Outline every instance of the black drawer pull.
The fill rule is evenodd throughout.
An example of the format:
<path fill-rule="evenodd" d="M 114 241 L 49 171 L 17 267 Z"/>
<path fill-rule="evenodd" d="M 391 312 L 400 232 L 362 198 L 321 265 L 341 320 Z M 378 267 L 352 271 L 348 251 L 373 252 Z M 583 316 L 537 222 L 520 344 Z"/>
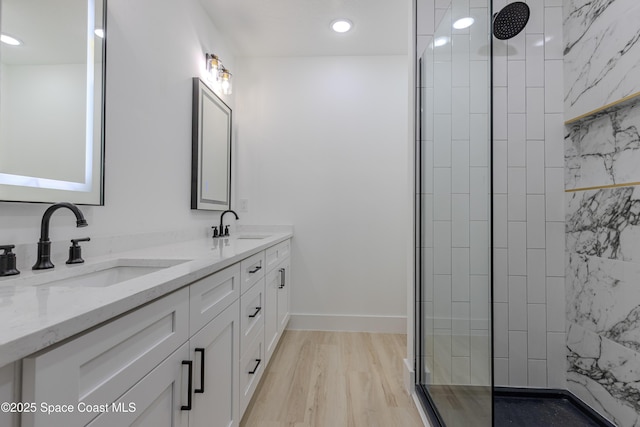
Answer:
<path fill-rule="evenodd" d="M 194 390 L 194 393 L 204 393 L 205 375 L 205 349 L 203 348 L 195 348 L 195 352 L 197 353 L 201 353 L 201 362 L 200 383 L 200 388 Z"/>
<path fill-rule="evenodd" d="M 252 371 L 249 371 L 248 374 L 255 374 L 261 362 L 261 359 L 255 359 L 255 360 L 257 363 Z"/>
<path fill-rule="evenodd" d="M 279 270 L 280 276 L 280 282 L 279 289 L 281 289 L 285 287 L 285 270 L 284 268 L 280 268 Z"/>
<path fill-rule="evenodd" d="M 261 311 L 262 307 L 258 307 L 254 308 L 257 310 L 252 314 L 247 316 L 250 318 L 255 318 L 258 314 Z"/>
<path fill-rule="evenodd" d="M 252 270 L 247 271 L 251 274 L 253 274 L 260 270 L 261 270 L 262 266 L 257 266 Z"/>
<path fill-rule="evenodd" d="M 182 361 L 182 365 L 187 365 L 188 367 L 188 398 L 187 405 L 183 405 L 181 406 L 181 410 L 185 410 L 190 411 L 192 408 L 192 397 L 193 375 L 193 365 L 192 361 L 188 360 L 186 361 Z"/>

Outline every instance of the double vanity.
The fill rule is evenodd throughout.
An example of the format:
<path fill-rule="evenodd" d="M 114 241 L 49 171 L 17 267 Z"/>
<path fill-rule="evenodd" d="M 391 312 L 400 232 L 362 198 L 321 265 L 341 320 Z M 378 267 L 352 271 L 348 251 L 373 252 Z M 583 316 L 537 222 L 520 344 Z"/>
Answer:
<path fill-rule="evenodd" d="M 16 277 L 0 279 L 0 381 L 0 400 L 12 405 L 0 413 L 0 425 L 43 426 L 90 426 L 168 425 L 188 427 L 207 426 L 237 426 L 289 320 L 291 231 L 268 231 L 214 239 L 206 238 L 93 258 L 83 264 L 59 267 L 45 272 L 26 272 Z"/>

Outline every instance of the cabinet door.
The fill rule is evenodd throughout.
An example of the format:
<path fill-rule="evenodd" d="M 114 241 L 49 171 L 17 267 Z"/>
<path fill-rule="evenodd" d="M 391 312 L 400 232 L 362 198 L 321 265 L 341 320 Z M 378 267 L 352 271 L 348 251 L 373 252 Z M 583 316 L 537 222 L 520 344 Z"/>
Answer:
<path fill-rule="evenodd" d="M 113 404 L 109 404 L 107 409 L 87 426 L 94 427 L 134 426 L 139 427 L 188 427 L 189 411 L 183 409 L 188 403 L 188 385 L 189 367 L 181 362 L 188 360 L 188 343 L 185 343 Z"/>
<path fill-rule="evenodd" d="M 194 369 L 193 376 L 193 408 L 189 417 L 189 427 L 223 427 L 238 426 L 240 418 L 239 405 L 239 342 L 240 338 L 239 329 L 239 303 L 237 300 L 190 339 L 190 351 Z"/>
<path fill-rule="evenodd" d="M 243 353 L 240 363 L 240 413 L 243 414 L 247 407 L 255 391 L 264 371 L 265 366 L 264 351 L 264 335 L 259 335 Z"/>
<path fill-rule="evenodd" d="M 241 261 L 240 265 L 241 271 L 241 294 L 243 294 L 253 286 L 257 282 L 264 277 L 265 271 L 265 252 L 262 251 Z"/>
<path fill-rule="evenodd" d="M 194 334 L 218 315 L 235 300 L 240 296 L 240 264 L 238 263 L 223 270 L 205 277 L 193 283 L 189 287 L 190 299 L 190 336 Z"/>
<path fill-rule="evenodd" d="M 278 288 L 277 303 L 278 333 L 280 334 L 284 331 L 288 323 L 290 316 L 290 306 L 291 284 L 291 274 L 290 259 L 286 258 L 277 268 L 282 275 L 282 281 Z"/>
<path fill-rule="evenodd" d="M 265 340 L 264 338 L 266 363 L 268 363 L 277 345 L 279 337 L 278 328 L 278 314 L 277 310 L 278 296 L 278 290 L 283 280 L 282 273 L 279 269 L 273 269 L 267 274 L 266 279 L 265 291 L 264 326 Z"/>
<path fill-rule="evenodd" d="M 269 248 L 265 250 L 266 256 L 266 269 L 268 273 L 274 268 L 284 259 L 289 256 L 290 250 L 291 240 L 289 239 Z"/>
<path fill-rule="evenodd" d="M 23 359 L 23 401 L 76 406 L 80 402 L 91 404 L 108 404 L 115 401 L 173 352 L 188 340 L 188 290 L 184 288 L 120 317 L 67 342 Z M 22 426 L 68 427 L 86 424 L 98 415 L 90 412 L 56 413 L 37 412 L 22 414 Z"/>
<path fill-rule="evenodd" d="M 20 402 L 21 400 L 18 393 L 20 380 L 19 372 L 20 372 L 20 361 L 3 366 L 5 367 L 0 368 L 0 402 Z M 7 427 L 19 427 L 19 412 L 6 412 L 2 411 L 0 414 L 0 426 Z"/>
<path fill-rule="evenodd" d="M 240 298 L 240 328 L 241 326 L 240 350 L 242 354 L 259 333 L 262 333 L 264 322 L 265 294 L 264 284 L 264 277 Z"/>

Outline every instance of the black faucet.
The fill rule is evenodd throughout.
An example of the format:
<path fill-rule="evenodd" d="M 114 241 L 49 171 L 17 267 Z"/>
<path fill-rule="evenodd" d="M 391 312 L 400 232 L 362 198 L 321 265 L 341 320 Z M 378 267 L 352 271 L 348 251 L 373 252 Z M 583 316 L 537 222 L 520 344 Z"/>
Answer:
<path fill-rule="evenodd" d="M 49 224 L 52 214 L 57 210 L 61 208 L 68 208 L 75 214 L 77 227 L 86 227 L 88 224 L 79 208 L 73 204 L 66 202 L 61 202 L 50 206 L 44 213 L 41 224 L 41 234 L 38 246 L 37 260 L 32 269 L 35 270 L 49 269 L 54 267 L 50 259 L 51 247 L 51 243 L 49 239 Z"/>
<path fill-rule="evenodd" d="M 226 229 L 223 224 L 223 219 L 225 214 L 228 213 L 232 213 L 236 216 L 235 217 L 237 221 L 239 218 L 236 212 L 232 210 L 225 210 L 225 211 L 221 213 L 220 217 L 219 234 L 220 237 L 227 236 L 229 236 L 228 227 L 227 225 Z"/>

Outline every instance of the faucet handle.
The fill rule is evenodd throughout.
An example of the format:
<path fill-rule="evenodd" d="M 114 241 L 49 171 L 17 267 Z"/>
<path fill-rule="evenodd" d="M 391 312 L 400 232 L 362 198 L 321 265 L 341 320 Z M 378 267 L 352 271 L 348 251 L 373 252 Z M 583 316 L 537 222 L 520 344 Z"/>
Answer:
<path fill-rule="evenodd" d="M 13 248 L 15 248 L 15 245 L 1 245 L 0 250 L 4 250 L 4 253 L 0 255 L 0 277 L 15 275 L 20 273 L 16 267 L 16 255 L 12 251 Z"/>
<path fill-rule="evenodd" d="M 224 229 L 224 236 L 229 236 L 229 225 L 226 225 Z"/>
<path fill-rule="evenodd" d="M 218 227 L 216 226 L 212 226 L 213 232 L 213 238 L 215 238 L 219 236 L 218 229 Z"/>
<path fill-rule="evenodd" d="M 90 241 L 90 237 L 84 237 L 86 238 L 71 239 L 72 246 L 69 247 L 69 257 L 65 264 L 72 264 L 85 263 L 81 255 L 81 247 L 77 244 L 80 242 Z"/>
<path fill-rule="evenodd" d="M 12 254 L 12 249 L 16 248 L 14 247 L 16 246 L 12 244 L 10 245 L 2 245 L 0 246 L 0 250 L 4 250 L 4 252 L 2 255 Z"/>

